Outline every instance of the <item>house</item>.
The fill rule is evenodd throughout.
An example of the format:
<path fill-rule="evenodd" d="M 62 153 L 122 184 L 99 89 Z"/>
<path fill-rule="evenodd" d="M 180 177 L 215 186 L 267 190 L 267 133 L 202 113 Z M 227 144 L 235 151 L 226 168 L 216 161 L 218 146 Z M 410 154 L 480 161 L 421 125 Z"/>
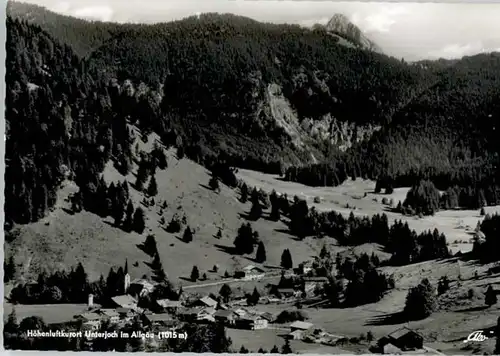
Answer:
<path fill-rule="evenodd" d="M 213 316 L 214 316 L 215 321 L 217 321 L 227 325 L 233 325 L 237 316 L 236 315 L 233 311 L 229 310 L 217 310 Z"/>
<path fill-rule="evenodd" d="M 101 309 L 96 312 L 101 315 L 104 319 L 108 319 L 111 323 L 118 323 L 120 319 L 120 314 L 114 309 Z"/>
<path fill-rule="evenodd" d="M 240 318 L 245 316 L 249 313 L 248 312 L 245 308 L 239 308 L 234 311 L 234 313 Z"/>
<path fill-rule="evenodd" d="M 145 279 L 136 279 L 129 283 L 130 284 L 127 291 L 126 292 L 130 295 L 134 296 L 137 298 L 152 293 L 155 287 L 155 285 L 149 281 Z"/>
<path fill-rule="evenodd" d="M 182 321 L 189 322 L 193 322 L 197 320 L 197 317 L 200 311 L 200 309 L 198 308 L 188 308 L 190 309 L 185 309 L 181 311 L 178 315 L 180 320 Z"/>
<path fill-rule="evenodd" d="M 120 320 L 125 320 L 127 321 L 133 318 L 135 313 L 134 312 L 132 309 L 126 308 L 115 308 L 116 311 L 120 317 Z"/>
<path fill-rule="evenodd" d="M 202 307 L 207 307 L 216 308 L 218 303 L 214 300 L 211 298 L 207 296 L 204 297 L 199 299 L 195 301 L 192 305 L 193 307 L 197 306 Z"/>
<path fill-rule="evenodd" d="M 301 321 L 296 321 L 290 325 L 291 330 L 292 332 L 296 330 L 303 330 L 303 331 L 311 329 L 314 325 L 312 323 Z"/>
<path fill-rule="evenodd" d="M 291 288 L 279 288 L 278 287 L 277 292 L 282 298 L 286 298 L 293 297 L 295 294 L 295 290 Z"/>
<path fill-rule="evenodd" d="M 395 346 L 389 343 L 384 346 L 382 352 L 384 354 L 398 355 L 402 354 L 402 350 L 401 350 Z"/>
<path fill-rule="evenodd" d="M 287 333 L 287 338 L 294 340 L 302 340 L 302 339 L 304 335 L 304 331 L 302 330 L 296 330 L 294 331 L 293 331 L 288 334 Z"/>
<path fill-rule="evenodd" d="M 137 304 L 137 300 L 131 296 L 129 295 L 119 295 L 121 296 L 116 296 L 112 298 L 112 300 L 117 306 L 134 310 L 138 310 Z"/>
<path fill-rule="evenodd" d="M 161 313 L 159 314 L 144 314 L 143 319 L 147 324 L 152 325 L 156 325 L 169 326 L 173 325 L 174 321 L 171 315 L 167 313 Z"/>
<path fill-rule="evenodd" d="M 411 350 L 419 350 L 423 348 L 423 336 L 413 330 L 406 327 L 403 327 L 382 338 L 378 340 L 377 344 L 379 348 L 383 350 L 386 345 L 391 344 L 397 348 L 404 351 Z"/>
<path fill-rule="evenodd" d="M 76 316 L 77 319 L 82 321 L 83 323 L 82 325 L 86 328 L 88 328 L 94 330 L 98 329 L 101 324 L 102 318 L 102 316 L 95 312 L 86 312 Z"/>
<path fill-rule="evenodd" d="M 254 316 L 250 316 L 249 315 L 242 317 L 235 320 L 235 326 L 239 328 L 250 330 L 253 330 L 264 329 L 268 327 L 268 321 L 260 316 L 258 315 Z"/>
<path fill-rule="evenodd" d="M 253 265 L 249 265 L 245 267 L 244 267 L 242 272 L 244 273 L 244 278 L 248 280 L 260 279 L 264 277 L 265 275 L 265 270 L 259 267 Z"/>
<path fill-rule="evenodd" d="M 305 291 L 308 292 L 309 292 L 315 289 L 317 285 L 318 286 L 321 286 L 328 282 L 328 279 L 325 277 L 306 277 L 305 279 L 304 277 Z"/>
<path fill-rule="evenodd" d="M 160 299 L 162 300 L 157 300 L 156 303 L 161 307 L 168 310 L 174 311 L 179 309 L 182 308 L 182 302 L 180 301 L 174 301 L 167 299 Z"/>
<path fill-rule="evenodd" d="M 260 317 L 261 317 L 267 320 L 269 324 L 270 323 L 271 323 L 275 321 L 275 317 L 270 313 L 266 312 L 262 313 L 261 312 Z"/>

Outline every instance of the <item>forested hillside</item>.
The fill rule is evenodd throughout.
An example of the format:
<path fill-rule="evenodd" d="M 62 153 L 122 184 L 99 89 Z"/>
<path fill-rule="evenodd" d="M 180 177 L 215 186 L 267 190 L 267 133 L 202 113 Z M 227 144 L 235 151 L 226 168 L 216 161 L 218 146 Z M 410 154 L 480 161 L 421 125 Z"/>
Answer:
<path fill-rule="evenodd" d="M 39 8 L 17 4 L 8 10 L 13 16 L 41 26 L 8 19 L 7 76 L 7 216 L 14 221 L 26 222 L 38 219 L 53 202 L 58 182 L 66 172 L 90 192 L 98 190 L 98 175 L 106 160 L 113 158 L 120 169 L 127 170 L 130 150 L 126 122 L 137 125 L 143 133 L 157 132 L 165 144 L 178 146 L 181 153 L 208 167 L 221 160 L 230 165 L 277 173 L 288 167 L 286 179 L 314 185 L 335 185 L 352 176 L 364 176 L 380 180 L 382 187 L 417 184 L 420 179 L 429 178 L 442 190 L 457 185 L 468 189 L 468 195 L 480 195 L 483 188 L 496 184 L 495 179 L 498 147 L 495 128 L 499 113 L 499 56 L 484 54 L 452 62 L 424 62 L 412 64 L 371 51 L 342 45 L 324 29 L 307 29 L 298 26 L 267 24 L 234 15 L 206 14 L 168 23 L 151 25 L 127 25 L 92 23 L 58 15 Z M 361 129 L 378 127 L 365 138 L 355 137 Z M 349 149 L 338 149 L 343 140 L 353 141 Z M 37 140 L 19 141 L 16 137 L 37 137 Z M 8 197 L 22 197 L 23 205 Z M 497 202 L 492 192 L 488 203 Z"/>

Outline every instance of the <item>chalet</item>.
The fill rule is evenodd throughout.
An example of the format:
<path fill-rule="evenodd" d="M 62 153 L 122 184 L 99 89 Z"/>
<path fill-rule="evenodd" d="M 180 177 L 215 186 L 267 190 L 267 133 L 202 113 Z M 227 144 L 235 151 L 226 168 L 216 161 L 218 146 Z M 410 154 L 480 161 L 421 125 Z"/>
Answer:
<path fill-rule="evenodd" d="M 197 320 L 197 317 L 200 311 L 200 309 L 198 308 L 188 308 L 190 309 L 185 309 L 181 311 L 180 312 L 178 315 L 180 320 L 182 321 L 189 322 L 193 322 Z"/>
<path fill-rule="evenodd" d="M 156 326 L 171 326 L 175 323 L 171 315 L 167 313 L 161 313 L 159 314 L 144 314 L 143 319 L 146 324 Z"/>
<path fill-rule="evenodd" d="M 248 280 L 259 279 L 263 278 L 265 275 L 265 270 L 259 267 L 253 265 L 249 265 L 243 268 L 244 278 Z"/>
<path fill-rule="evenodd" d="M 131 296 L 129 295 L 119 295 L 121 296 L 116 296 L 112 298 L 112 301 L 118 306 L 122 308 L 126 308 L 134 310 L 138 310 L 137 304 L 137 300 Z"/>
<path fill-rule="evenodd" d="M 93 330 L 98 329 L 101 324 L 101 322 L 103 318 L 102 316 L 95 312 L 86 312 L 76 316 L 77 319 L 82 321 L 85 328 L 88 328 Z"/>
<path fill-rule="evenodd" d="M 128 294 L 136 297 L 137 298 L 152 293 L 154 289 L 155 285 L 149 281 L 145 279 L 136 279 L 129 283 L 130 284 L 127 291 Z"/>
<path fill-rule="evenodd" d="M 157 300 L 156 303 L 161 307 L 168 310 L 174 311 L 180 309 L 178 308 L 182 308 L 182 302 L 180 301 L 174 301 L 167 299 L 160 299 L 162 300 Z"/>
<path fill-rule="evenodd" d="M 249 313 L 248 312 L 245 308 L 239 308 L 234 311 L 234 313 L 240 318 L 245 316 Z"/>
<path fill-rule="evenodd" d="M 132 319 L 135 314 L 133 310 L 128 308 L 124 308 L 120 307 L 115 309 L 116 311 L 119 315 L 120 320 L 128 320 Z"/>
<path fill-rule="evenodd" d="M 261 317 L 267 320 L 269 324 L 270 323 L 271 323 L 275 321 L 275 317 L 270 313 L 266 312 L 262 313 L 261 312 L 260 317 Z"/>
<path fill-rule="evenodd" d="M 242 317 L 235 320 L 235 326 L 242 329 L 253 330 L 264 329 L 268 327 L 268 321 L 260 316 L 258 315 L 248 315 L 243 317 Z"/>
<path fill-rule="evenodd" d="M 294 289 L 290 288 L 278 288 L 277 291 L 277 293 L 280 297 L 285 298 L 293 297 L 296 293 L 296 292 Z"/>
<path fill-rule="evenodd" d="M 102 315 L 103 319 L 107 319 L 112 323 L 118 323 L 120 319 L 120 314 L 114 309 L 101 309 L 96 312 L 100 315 Z"/>
<path fill-rule="evenodd" d="M 382 338 L 378 340 L 377 344 L 379 349 L 383 350 L 385 346 L 390 344 L 401 350 L 405 351 L 412 350 L 419 350 L 423 348 L 423 336 L 413 330 L 406 327 L 403 327 Z"/>
<path fill-rule="evenodd" d="M 205 307 L 216 308 L 218 303 L 214 300 L 211 298 L 207 296 L 204 297 L 199 299 L 194 302 L 191 306 L 194 307 Z"/>
<path fill-rule="evenodd" d="M 297 340 L 302 340 L 302 339 L 304 335 L 304 331 L 302 330 L 295 330 L 286 335 L 286 336 L 288 339 Z"/>
<path fill-rule="evenodd" d="M 305 331 L 310 329 L 314 326 L 312 323 L 300 321 L 296 321 L 290 325 L 290 328 L 292 332 L 296 330 L 300 330 Z"/>
<path fill-rule="evenodd" d="M 227 310 L 217 310 L 213 316 L 216 321 L 228 325 L 233 325 L 237 316 L 236 315 L 233 311 Z"/>

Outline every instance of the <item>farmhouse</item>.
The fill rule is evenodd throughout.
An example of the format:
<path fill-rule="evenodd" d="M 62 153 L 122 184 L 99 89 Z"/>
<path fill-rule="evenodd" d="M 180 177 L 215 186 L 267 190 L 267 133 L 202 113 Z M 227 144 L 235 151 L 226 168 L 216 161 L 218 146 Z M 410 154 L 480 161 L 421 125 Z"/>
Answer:
<path fill-rule="evenodd" d="M 161 313 L 159 314 L 144 314 L 143 319 L 147 324 L 155 326 L 172 326 L 174 321 L 170 314 L 166 313 Z"/>
<path fill-rule="evenodd" d="M 136 279 L 129 283 L 130 284 L 128 288 L 129 289 L 125 291 L 130 295 L 137 297 L 135 298 L 141 297 L 150 293 L 153 292 L 155 285 L 149 281 L 145 279 Z"/>
<path fill-rule="evenodd" d="M 214 300 L 211 298 L 207 296 L 204 297 L 199 299 L 194 302 L 191 306 L 194 307 L 207 307 L 216 308 L 218 303 Z"/>
<path fill-rule="evenodd" d="M 137 304 L 137 300 L 131 296 L 129 295 L 119 295 L 121 296 L 116 296 L 112 298 L 112 300 L 116 305 L 120 307 L 129 309 L 136 310 L 138 309 Z"/>
<path fill-rule="evenodd" d="M 312 323 L 300 321 L 293 322 L 290 326 L 292 332 L 296 330 L 301 330 L 303 331 L 311 329 L 314 325 Z"/>
<path fill-rule="evenodd" d="M 249 265 L 245 267 L 244 267 L 242 272 L 244 273 L 244 278 L 248 280 L 259 279 L 263 278 L 265 276 L 265 272 L 263 269 L 253 265 Z"/>
<path fill-rule="evenodd" d="M 217 321 L 227 325 L 233 325 L 237 316 L 236 315 L 233 311 L 227 310 L 217 310 L 214 315 L 214 319 Z"/>
<path fill-rule="evenodd" d="M 162 300 L 157 300 L 156 303 L 161 307 L 165 309 L 174 311 L 180 308 L 182 308 L 182 302 L 180 301 L 174 301 L 167 299 L 160 299 Z"/>
<path fill-rule="evenodd" d="M 328 282 L 328 279 L 325 277 L 308 277 L 304 278 L 305 287 L 305 291 L 308 292 L 312 291 L 313 290 L 319 285 L 323 285 Z"/>
<path fill-rule="evenodd" d="M 120 319 L 120 314 L 114 309 L 101 309 L 96 312 L 101 315 L 102 315 L 104 319 L 108 319 L 111 323 L 118 323 Z"/>
<path fill-rule="evenodd" d="M 134 312 L 133 310 L 128 308 L 124 308 L 120 307 L 115 309 L 117 313 L 118 313 L 121 320 L 129 320 L 134 316 Z"/>
<path fill-rule="evenodd" d="M 235 323 L 236 327 L 249 330 L 255 330 L 264 329 L 268 327 L 268 321 L 260 316 L 258 315 L 253 316 L 255 315 L 249 316 L 246 316 L 236 319 Z"/>
<path fill-rule="evenodd" d="M 101 323 L 102 318 L 103 317 L 95 312 L 87 312 L 76 316 L 76 319 L 80 320 L 83 322 L 83 326 L 89 328 L 93 330 L 98 329 Z"/>
<path fill-rule="evenodd" d="M 403 327 L 382 338 L 378 340 L 377 344 L 379 348 L 383 350 L 386 346 L 390 344 L 401 350 L 405 351 L 410 350 L 418 350 L 423 348 L 423 336 L 413 330 L 406 327 Z"/>

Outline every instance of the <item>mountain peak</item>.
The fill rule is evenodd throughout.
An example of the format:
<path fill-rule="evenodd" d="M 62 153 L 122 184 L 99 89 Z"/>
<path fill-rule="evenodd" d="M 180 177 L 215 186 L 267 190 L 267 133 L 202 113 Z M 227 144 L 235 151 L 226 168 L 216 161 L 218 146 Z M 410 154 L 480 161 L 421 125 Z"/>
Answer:
<path fill-rule="evenodd" d="M 381 52 L 377 45 L 369 39 L 366 36 L 359 28 L 350 21 L 348 17 L 342 14 L 334 14 L 325 26 L 326 31 L 337 35 L 342 37 L 355 45 L 360 47 L 366 49 L 372 50 L 377 52 Z"/>

